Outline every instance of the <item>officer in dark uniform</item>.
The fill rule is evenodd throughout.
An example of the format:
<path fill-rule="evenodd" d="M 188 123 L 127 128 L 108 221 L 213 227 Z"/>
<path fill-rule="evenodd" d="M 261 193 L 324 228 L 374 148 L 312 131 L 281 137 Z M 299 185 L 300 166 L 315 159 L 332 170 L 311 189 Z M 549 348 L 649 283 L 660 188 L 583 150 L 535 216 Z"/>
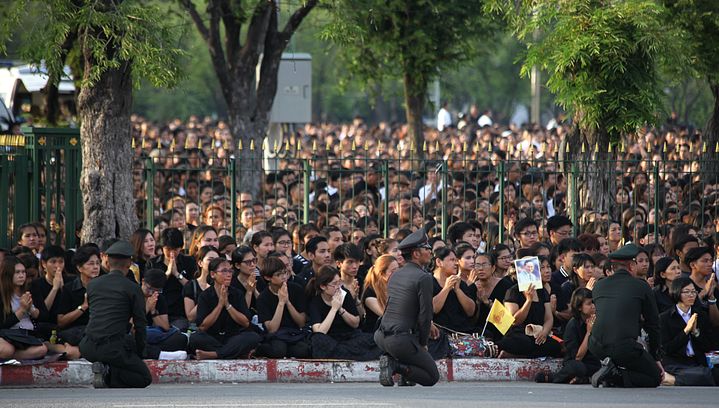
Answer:
<path fill-rule="evenodd" d="M 596 320 L 589 341 L 589 350 L 602 361 L 602 368 L 592 376 L 592 386 L 597 387 L 601 384 L 608 386 L 633 387 L 656 387 L 660 385 L 664 371 L 661 365 L 660 338 L 658 311 L 653 292 L 646 282 L 636 278 L 636 257 L 640 250 L 635 244 L 629 244 L 608 255 L 615 273 L 611 276 L 601 280 L 593 287 L 593 298 L 596 308 Z M 642 326 L 647 334 L 648 352 L 637 340 L 640 335 Z"/>
<path fill-rule="evenodd" d="M 97 388 L 111 387 L 116 388 L 143 388 L 148 386 L 152 380 L 149 370 L 141 358 L 146 342 L 146 321 L 145 298 L 139 286 L 126 278 L 130 266 L 133 249 L 127 241 L 118 241 L 105 251 L 109 258 L 109 273 L 94 279 L 86 286 L 90 313 L 85 335 L 79 345 L 82 356 L 93 363 L 92 368 L 94 375 L 93 385 Z M 134 337 L 130 334 L 133 327 L 129 324 L 131 318 L 134 324 Z"/>
<path fill-rule="evenodd" d="M 428 341 L 432 327 L 432 299 L 433 277 L 423 269 L 429 264 L 432 254 L 425 230 L 421 229 L 406 237 L 398 246 L 407 262 L 403 267 L 393 273 L 388 284 L 388 296 L 387 305 L 379 327 L 374 336 L 375 342 L 385 353 L 380 359 L 380 383 L 385 386 L 395 385 L 391 375 L 400 373 L 406 384 L 417 383 L 426 386 L 434 385 L 439 380 L 439 373 L 435 362 L 427 350 Z"/>

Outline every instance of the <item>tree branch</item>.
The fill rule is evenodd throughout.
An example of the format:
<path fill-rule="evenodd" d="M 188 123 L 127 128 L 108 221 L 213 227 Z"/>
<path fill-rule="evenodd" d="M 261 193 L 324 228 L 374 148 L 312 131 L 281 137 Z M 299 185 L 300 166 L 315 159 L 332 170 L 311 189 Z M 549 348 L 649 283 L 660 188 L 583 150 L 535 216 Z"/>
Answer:
<path fill-rule="evenodd" d="M 230 5 L 230 0 L 223 0 L 221 7 L 222 13 L 222 19 L 225 29 L 225 47 L 228 61 L 231 70 L 238 64 L 236 59 L 240 46 L 240 39 L 242 24 L 241 18 L 240 20 L 235 13 L 241 11 L 242 5 L 238 3 L 234 7 Z"/>
<path fill-rule="evenodd" d="M 256 65 L 259 54 L 259 46 L 264 44 L 267 31 L 267 27 L 270 16 L 274 10 L 274 0 L 261 0 L 257 5 L 254 11 L 248 30 L 245 43 L 240 53 L 240 59 L 244 61 L 252 64 L 252 66 Z"/>
<path fill-rule="evenodd" d="M 309 13 L 318 3 L 318 0 L 307 0 L 303 6 L 296 10 L 293 14 L 289 19 L 280 35 L 281 38 L 287 43 L 293 34 L 297 29 L 303 20 Z"/>
<path fill-rule="evenodd" d="M 191 0 L 179 0 L 181 6 L 187 11 L 201 35 L 204 40 L 209 43 L 209 32 L 207 28 L 204 24 L 201 17 L 198 12 L 194 4 Z"/>

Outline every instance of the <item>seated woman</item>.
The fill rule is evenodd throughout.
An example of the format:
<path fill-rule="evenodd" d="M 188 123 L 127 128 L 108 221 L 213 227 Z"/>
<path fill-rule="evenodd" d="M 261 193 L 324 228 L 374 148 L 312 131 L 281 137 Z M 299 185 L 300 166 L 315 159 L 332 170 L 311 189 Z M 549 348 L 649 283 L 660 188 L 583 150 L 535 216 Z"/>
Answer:
<path fill-rule="evenodd" d="M 251 313 L 250 318 L 256 314 L 256 301 L 260 293 L 265 289 L 266 283 L 264 280 L 258 280 L 259 273 L 258 264 L 258 258 L 254 250 L 250 246 L 242 245 L 235 249 L 231 256 L 232 265 L 234 269 L 231 286 L 239 290 L 246 303 L 247 307 Z"/>
<path fill-rule="evenodd" d="M 495 266 L 492 263 L 491 256 L 485 253 L 476 255 L 474 266 L 475 267 L 474 274 L 477 279 L 474 284 L 477 289 L 477 300 L 479 311 L 477 321 L 477 329 L 481 331 L 488 318 L 489 313 L 492 304 L 495 299 L 503 303 L 507 290 L 512 286 L 507 284 L 508 281 L 500 278 L 494 275 Z M 493 325 L 487 325 L 484 336 L 497 342 L 502 336 L 501 332 Z"/>
<path fill-rule="evenodd" d="M 61 295 L 57 319 L 59 330 L 57 334 L 64 343 L 64 349 L 57 348 L 58 345 L 50 346 L 56 351 L 65 352 L 68 359 L 75 359 L 80 358 L 79 344 L 83 337 L 89 317 L 89 306 L 86 293 L 86 288 L 90 281 L 98 276 L 100 272 L 100 250 L 93 246 L 81 246 L 74 255 L 72 261 L 79 275 L 79 279 L 72 280 L 64 286 Z"/>
<path fill-rule="evenodd" d="M 476 279 L 476 275 L 472 274 L 474 267 L 476 251 L 469 243 L 461 243 L 455 247 L 455 252 L 457 259 L 458 268 L 459 274 L 463 282 L 469 286 L 473 284 Z"/>
<path fill-rule="evenodd" d="M 40 311 L 34 307 L 31 294 L 27 291 L 25 266 L 15 257 L 6 255 L 0 266 L 0 295 L 2 303 L 2 320 L 0 324 L 0 359 L 11 359 L 22 360 L 43 358 L 48 350 L 42 340 L 34 336 L 33 330 L 34 326 L 32 319 L 36 319 Z"/>
<path fill-rule="evenodd" d="M 210 262 L 214 259 L 220 257 L 220 253 L 215 247 L 209 246 L 203 246 L 198 251 L 195 256 L 198 266 L 198 272 L 195 273 L 195 278 L 188 282 L 183 288 L 183 297 L 185 312 L 188 319 L 191 323 L 191 329 L 195 326 L 194 322 L 197 315 L 197 304 L 200 294 L 211 286 L 209 267 Z"/>
<path fill-rule="evenodd" d="M 454 332 L 465 333 L 472 333 L 476 326 L 472 319 L 476 310 L 475 298 L 477 289 L 475 285 L 467 286 L 457 273 L 457 259 L 453 250 L 443 246 L 434 252 L 435 266 L 434 270 L 433 301 L 434 321 L 439 327 Z"/>
<path fill-rule="evenodd" d="M 188 357 L 186 350 L 188 341 L 187 337 L 175 327 L 170 325 L 169 321 L 167 301 L 162 294 L 167 278 L 165 271 L 158 269 L 148 269 L 145 273 L 141 283 L 142 292 L 145 298 L 145 303 L 147 326 L 147 339 L 143 358 L 169 360 L 184 360 Z"/>
<path fill-rule="evenodd" d="M 570 306 L 572 317 L 567 324 L 564 334 L 564 342 L 566 350 L 561 370 L 554 374 L 541 372 L 535 378 L 536 382 L 546 382 L 580 384 L 588 384 L 590 378 L 601 366 L 600 360 L 591 353 L 588 348 L 589 339 L 593 326 L 595 315 L 595 309 L 592 298 L 592 292 L 586 288 L 580 288 L 575 290 L 571 298 Z"/>
<path fill-rule="evenodd" d="M 311 337 L 313 358 L 322 358 L 343 359 L 360 361 L 375 360 L 379 358 L 381 352 L 374 342 L 373 335 L 359 330 L 360 320 L 356 306 L 355 301 L 349 293 L 341 287 L 341 281 L 338 269 L 328 265 L 321 267 L 316 276 L 309 281 L 307 288 L 311 297 L 308 303 L 310 322 L 313 333 Z"/>
<path fill-rule="evenodd" d="M 654 285 L 653 289 L 659 313 L 663 313 L 665 311 L 675 307 L 675 303 L 669 293 L 669 288 L 671 287 L 674 280 L 680 277 L 682 272 L 679 264 L 673 257 L 664 257 L 656 261 L 654 275 Z"/>
<path fill-rule="evenodd" d="M 712 328 L 707 315 L 696 303 L 697 291 L 691 279 L 680 277 L 672 282 L 669 293 L 675 302 L 675 306 L 660 314 L 660 323 L 662 346 L 665 354 L 662 363 L 667 374 L 662 384 L 667 385 L 690 386 L 712 386 L 719 385 L 719 366 L 714 366 L 711 370 L 707 366 L 705 353 L 712 350 Z"/>
<path fill-rule="evenodd" d="M 190 336 L 189 349 L 194 352 L 197 359 L 234 359 L 246 357 L 251 357 L 253 351 L 261 341 L 261 337 L 250 329 L 249 312 L 245 300 L 237 289 L 231 286 L 233 270 L 228 260 L 221 258 L 216 258 L 211 261 L 209 265 L 210 276 L 214 283 L 212 287 L 202 292 L 198 300 L 196 321 L 199 331 Z"/>
<path fill-rule="evenodd" d="M 598 268 L 591 256 L 585 253 L 575 253 L 572 257 L 572 270 L 568 280 L 562 284 L 560 292 L 557 297 L 558 301 L 557 307 L 560 311 L 571 310 L 570 303 L 572 295 L 577 288 L 586 288 L 591 290 L 598 279 L 600 279 L 603 275 L 602 271 Z"/>
<path fill-rule="evenodd" d="M 518 285 L 511 286 L 506 295 L 504 305 L 515 319 L 513 325 L 499 343 L 502 353 L 499 357 L 523 356 L 532 358 L 539 357 L 558 357 L 562 356 L 560 344 L 550 336 L 553 324 L 553 317 L 549 297 L 544 289 L 536 289 L 531 283 L 523 293 L 519 291 Z M 526 335 L 526 329 L 529 324 L 542 327 L 535 335 Z M 542 283 L 547 283 L 552 276 L 542 273 Z"/>
<path fill-rule="evenodd" d="M 271 256 L 266 259 L 262 272 L 262 276 L 268 283 L 267 287 L 260 295 L 257 302 L 259 321 L 263 323 L 267 333 L 265 340 L 257 349 L 257 355 L 272 358 L 281 358 L 285 357 L 306 358 L 310 357 L 310 346 L 307 332 L 302 330 L 306 323 L 305 306 L 305 297 L 301 286 L 292 282 L 288 282 L 291 272 L 291 264 L 288 266 L 283 260 L 276 256 Z"/>
<path fill-rule="evenodd" d="M 364 281 L 363 302 L 366 313 L 365 318 L 362 324 L 362 331 L 373 334 L 376 330 L 377 320 L 383 315 L 387 300 L 387 284 L 390 277 L 400 267 L 397 261 L 392 255 L 380 255 L 370 268 Z"/>

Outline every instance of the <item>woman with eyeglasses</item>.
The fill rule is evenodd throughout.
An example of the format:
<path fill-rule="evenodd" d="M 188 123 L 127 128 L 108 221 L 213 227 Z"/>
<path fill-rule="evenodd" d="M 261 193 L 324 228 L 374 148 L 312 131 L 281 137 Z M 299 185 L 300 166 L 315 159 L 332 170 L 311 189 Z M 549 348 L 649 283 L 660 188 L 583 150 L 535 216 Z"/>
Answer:
<path fill-rule="evenodd" d="M 185 312 L 187 317 L 190 322 L 194 322 L 196 317 L 198 300 L 201 293 L 211 286 L 209 266 L 210 262 L 214 259 L 221 256 L 217 248 L 210 246 L 204 246 L 199 249 L 195 256 L 198 266 L 198 272 L 195 273 L 195 278 L 189 281 L 183 288 L 183 297 Z"/>
<path fill-rule="evenodd" d="M 382 354 L 374 341 L 373 335 L 359 330 L 360 318 L 354 299 L 343 287 L 339 272 L 335 267 L 325 265 L 319 269 L 316 275 L 307 284 L 309 323 L 313 333 L 311 337 L 312 351 L 312 358 L 329 358 L 361 361 L 376 360 Z"/>
<path fill-rule="evenodd" d="M 494 268 L 489 254 L 479 254 L 475 256 L 474 273 L 477 279 L 474 284 L 477 289 L 477 301 L 479 311 L 477 321 L 478 328 L 481 332 L 487 319 L 492 304 L 495 299 L 503 303 L 506 292 L 513 285 L 504 280 L 494 275 Z M 485 332 L 485 337 L 494 340 L 499 340 L 503 335 L 492 325 L 487 325 Z"/>
<path fill-rule="evenodd" d="M 662 346 L 664 353 L 662 364 L 667 374 L 662 384 L 666 385 L 689 386 L 714 386 L 719 385 L 719 366 L 715 366 L 711 369 L 708 368 L 705 354 L 713 349 L 712 327 L 706 312 L 696 304 L 698 292 L 691 279 L 681 277 L 673 280 L 668 292 L 675 302 L 675 306 L 667 310 L 660 315 L 660 323 Z"/>
<path fill-rule="evenodd" d="M 261 271 L 263 279 L 269 283 L 266 288 L 261 294 L 257 301 L 257 305 L 259 320 L 267 330 L 264 342 L 257 348 L 257 355 L 272 358 L 282 358 L 286 357 L 307 358 L 311 356 L 308 335 L 303 329 L 307 320 L 305 312 L 306 304 L 303 288 L 298 284 L 288 281 L 291 268 L 279 257 L 287 257 L 283 252 L 277 256 L 270 255 Z"/>
<path fill-rule="evenodd" d="M 262 338 L 250 328 L 250 315 L 246 302 L 239 290 L 231 286 L 233 279 L 233 270 L 231 264 L 225 259 L 219 257 L 212 260 L 209 265 L 210 276 L 214 285 L 199 296 L 197 310 L 196 323 L 198 327 L 198 332 L 191 334 L 189 342 L 189 350 L 194 353 L 197 359 L 227 359 L 250 358 Z"/>
<path fill-rule="evenodd" d="M 256 300 L 260 293 L 266 287 L 266 282 L 256 279 L 259 272 L 257 265 L 258 259 L 254 250 L 250 246 L 242 245 L 235 250 L 232 254 L 232 263 L 234 270 L 234 275 L 232 281 L 232 286 L 240 291 L 247 306 L 251 310 L 255 310 L 256 304 Z"/>

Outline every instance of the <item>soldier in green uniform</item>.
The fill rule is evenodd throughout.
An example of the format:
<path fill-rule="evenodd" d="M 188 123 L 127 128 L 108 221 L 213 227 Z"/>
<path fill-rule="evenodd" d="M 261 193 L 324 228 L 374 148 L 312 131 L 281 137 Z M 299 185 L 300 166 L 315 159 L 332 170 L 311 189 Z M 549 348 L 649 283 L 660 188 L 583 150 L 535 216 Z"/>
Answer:
<path fill-rule="evenodd" d="M 145 388 L 152 382 L 151 374 L 141 357 L 146 343 L 146 321 L 145 298 L 139 286 L 126 278 L 134 251 L 127 241 L 117 241 L 105 251 L 109 258 L 109 273 L 94 279 L 87 285 L 87 294 L 90 314 L 85 334 L 79 346 L 82 356 L 93 363 L 94 383 L 95 388 Z"/>

